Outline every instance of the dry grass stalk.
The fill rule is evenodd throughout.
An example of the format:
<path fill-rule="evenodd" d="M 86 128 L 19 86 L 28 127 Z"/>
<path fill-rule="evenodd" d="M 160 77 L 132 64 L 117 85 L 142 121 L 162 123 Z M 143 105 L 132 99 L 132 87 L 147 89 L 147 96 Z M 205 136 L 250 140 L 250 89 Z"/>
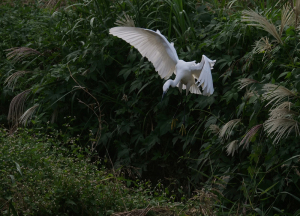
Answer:
<path fill-rule="evenodd" d="M 231 142 L 225 147 L 227 148 L 226 151 L 228 156 L 230 155 L 234 156 L 234 154 L 238 149 L 239 144 L 238 146 L 238 140 L 235 140 Z"/>
<path fill-rule="evenodd" d="M 263 99 L 266 100 L 271 100 L 267 103 L 266 107 L 267 106 L 272 103 L 273 103 L 273 106 L 275 106 L 281 102 L 285 99 L 289 98 L 289 99 L 297 97 L 295 94 L 286 88 L 285 87 L 272 84 L 265 84 L 262 89 L 266 92 L 262 94 Z"/>
<path fill-rule="evenodd" d="M 255 83 L 259 83 L 259 82 L 253 79 L 247 78 L 242 78 L 238 80 L 239 84 L 240 84 L 239 88 L 240 90 L 249 85 Z"/>
<path fill-rule="evenodd" d="M 222 127 L 220 130 L 219 134 L 219 138 L 223 138 L 228 139 L 230 135 L 230 134 L 235 126 L 242 121 L 240 120 L 242 119 L 234 119 L 228 122 L 224 125 Z"/>
<path fill-rule="evenodd" d="M 14 97 L 10 103 L 8 116 L 8 120 L 12 122 L 13 126 L 16 125 L 18 125 L 19 118 L 22 116 L 24 107 L 24 104 L 27 98 L 27 95 L 31 92 L 31 88 L 20 93 Z"/>
<path fill-rule="evenodd" d="M 249 25 L 252 26 L 256 26 L 263 29 L 264 30 L 271 34 L 276 39 L 278 43 L 283 44 L 282 39 L 281 41 L 281 36 L 277 30 L 276 26 L 271 22 L 268 20 L 263 16 L 252 10 L 245 10 L 241 13 L 243 13 L 242 20 L 244 22 L 249 22 L 248 26 Z"/>
<path fill-rule="evenodd" d="M 118 16 L 118 18 L 115 23 L 115 25 L 120 26 L 135 27 L 135 24 L 133 18 L 125 13 L 124 11 L 123 13 L 124 17 Z"/>
<path fill-rule="evenodd" d="M 27 47 L 15 47 L 6 50 L 4 51 L 8 52 L 6 56 L 7 56 L 7 59 L 11 60 L 16 63 L 17 62 L 22 60 L 30 56 L 38 55 L 42 55 L 43 54 L 34 49 Z"/>
<path fill-rule="evenodd" d="M 211 124 L 209 127 L 209 131 L 214 134 L 218 134 L 220 131 L 220 130 L 219 126 L 215 124 Z"/>
<path fill-rule="evenodd" d="M 33 73 L 30 71 L 18 71 L 14 73 L 9 76 L 4 82 L 5 85 L 6 83 L 6 87 L 13 89 L 14 89 L 16 83 L 19 77 L 24 76 L 22 75 L 29 73 Z"/>
<path fill-rule="evenodd" d="M 74 86 L 74 88 L 77 88 L 82 90 L 85 92 L 95 100 L 96 104 L 96 106 L 94 107 L 88 105 L 82 101 L 78 99 L 80 103 L 82 103 L 88 107 L 97 117 L 98 122 L 98 126 L 99 126 L 97 131 L 96 138 L 97 142 L 93 142 L 92 145 L 91 151 L 93 152 L 96 148 L 96 145 L 99 140 L 101 136 L 102 128 L 102 116 L 101 107 L 99 102 L 95 96 L 89 92 L 87 88 L 81 86 L 78 82 L 72 75 L 71 71 L 68 66 L 68 68 L 70 76 L 78 86 Z M 125 202 L 124 204 L 125 208 L 126 208 Z M 124 200 L 123 201 L 124 203 Z"/>
<path fill-rule="evenodd" d="M 274 138 L 273 143 L 274 144 L 278 143 L 282 138 L 286 138 L 290 133 L 290 132 L 294 131 L 296 134 L 297 137 L 299 135 L 299 131 L 298 122 L 292 119 L 283 118 L 279 118 L 277 119 L 270 119 L 266 121 L 263 125 L 266 132 L 271 138 Z"/>
<path fill-rule="evenodd" d="M 202 190 L 197 190 L 195 191 L 196 195 L 188 201 L 197 201 L 199 204 L 198 208 L 193 208 L 186 212 L 189 215 L 214 215 L 214 204 L 217 202 L 219 202 L 218 196 L 210 191 L 209 191 L 204 188 L 200 189 Z M 218 190 L 215 189 L 211 189 L 216 191 Z M 221 192 L 218 191 L 220 194 Z"/>
<path fill-rule="evenodd" d="M 264 124 L 260 124 L 258 125 L 257 125 L 251 128 L 245 135 L 243 139 L 240 143 L 240 146 L 243 145 L 245 146 L 242 148 L 248 148 L 249 146 L 249 144 L 251 140 L 256 134 L 258 131 L 263 125 Z"/>
<path fill-rule="evenodd" d="M 24 114 L 20 117 L 19 122 L 25 126 L 26 126 L 26 125 L 28 121 L 32 116 L 35 111 L 39 106 L 39 104 L 37 104 L 31 107 L 23 113 Z"/>

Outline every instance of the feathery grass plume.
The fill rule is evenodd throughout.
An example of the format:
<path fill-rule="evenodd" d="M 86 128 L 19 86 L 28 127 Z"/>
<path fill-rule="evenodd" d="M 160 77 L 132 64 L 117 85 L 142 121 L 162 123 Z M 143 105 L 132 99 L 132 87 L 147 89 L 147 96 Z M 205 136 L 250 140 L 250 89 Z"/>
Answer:
<path fill-rule="evenodd" d="M 245 93 L 244 97 L 245 99 L 249 99 L 254 96 L 257 96 L 259 94 L 255 91 L 248 91 L 248 89 Z M 256 97 L 255 101 L 257 99 Z"/>
<path fill-rule="evenodd" d="M 132 17 L 128 15 L 123 11 L 123 13 L 124 17 L 118 16 L 118 18 L 115 23 L 115 25 L 120 26 L 135 27 L 135 25 L 134 21 Z"/>
<path fill-rule="evenodd" d="M 235 140 L 231 142 L 227 145 L 226 149 L 227 147 L 226 151 L 228 156 L 230 155 L 234 156 L 235 151 L 239 150 L 238 149 L 238 140 Z"/>
<path fill-rule="evenodd" d="M 290 111 L 292 104 L 293 106 L 293 103 L 286 101 L 282 103 L 275 108 L 276 109 L 289 109 Z"/>
<path fill-rule="evenodd" d="M 240 90 L 249 85 L 255 83 L 259 83 L 259 82 L 253 79 L 247 78 L 242 78 L 238 80 L 239 84 L 240 84 L 239 88 Z"/>
<path fill-rule="evenodd" d="M 25 126 L 26 126 L 28 121 L 32 116 L 35 111 L 39 106 L 39 104 L 37 104 L 33 106 L 26 110 L 23 114 L 19 119 L 19 122 Z"/>
<path fill-rule="evenodd" d="M 27 57 L 37 55 L 41 55 L 43 54 L 34 49 L 27 47 L 16 47 L 5 50 L 7 52 L 8 52 L 6 56 L 9 60 L 11 59 L 12 61 L 16 63 L 16 62 L 21 61 L 21 60 L 26 58 Z"/>
<path fill-rule="evenodd" d="M 249 146 L 249 144 L 251 140 L 262 126 L 264 125 L 262 124 L 258 124 L 260 125 L 257 125 L 253 127 L 245 134 L 243 139 L 240 143 L 240 146 L 244 144 L 244 147 L 242 148 L 248 148 Z"/>
<path fill-rule="evenodd" d="M 277 105 L 283 101 L 285 99 L 289 98 L 289 99 L 297 97 L 293 92 L 282 86 L 280 86 L 273 84 L 265 84 L 262 89 L 262 90 L 266 92 L 262 94 L 262 98 L 265 100 L 271 100 L 267 103 L 266 107 L 267 106 L 272 103 L 273 103 L 273 105 L 272 107 Z"/>
<path fill-rule="evenodd" d="M 298 116 L 299 114 L 299 113 L 292 110 L 291 111 L 289 106 L 289 108 L 281 108 L 281 105 L 277 107 L 276 108 L 271 110 L 269 114 L 269 119 L 273 119 L 284 118 L 292 119 L 294 116 Z M 290 103 L 289 101 L 288 103 Z"/>
<path fill-rule="evenodd" d="M 264 57 L 262 58 L 264 58 L 267 52 L 272 50 L 272 45 L 269 41 L 269 38 L 265 37 L 264 37 L 259 40 L 255 42 L 255 45 L 252 52 L 256 54 L 263 53 L 264 53 Z"/>
<path fill-rule="evenodd" d="M 279 31 L 280 36 L 281 36 L 285 26 L 291 24 L 293 20 L 293 18 L 292 20 L 294 12 L 293 10 L 290 6 L 286 4 L 287 5 L 284 5 L 281 11 L 281 20 L 280 33 Z"/>
<path fill-rule="evenodd" d="M 294 18 L 295 16 L 294 21 L 295 29 L 298 25 L 300 12 L 300 0 L 296 0 L 294 6 L 293 10 L 294 12 Z"/>
<path fill-rule="evenodd" d="M 241 13 L 243 14 L 242 19 L 241 21 L 245 22 L 249 22 L 248 26 L 256 26 L 263 29 L 264 30 L 271 34 L 276 39 L 278 43 L 283 44 L 282 39 L 281 41 L 281 36 L 277 30 L 275 25 L 263 16 L 252 10 L 245 10 Z"/>
<path fill-rule="evenodd" d="M 19 77 L 24 76 L 22 75 L 29 73 L 33 73 L 30 71 L 18 71 L 12 74 L 9 77 L 8 76 L 4 82 L 5 85 L 6 83 L 6 87 L 13 89 L 14 89 L 16 83 Z"/>
<path fill-rule="evenodd" d="M 8 121 L 11 121 L 13 125 L 17 125 L 20 117 L 22 116 L 23 112 L 24 104 L 27 98 L 27 95 L 31 92 L 31 88 L 20 93 L 14 97 L 10 103 L 8 117 L 7 116 Z"/>
<path fill-rule="evenodd" d="M 298 122 L 292 119 L 283 118 L 279 118 L 277 119 L 270 119 L 266 121 L 265 121 L 263 125 L 266 132 L 271 138 L 274 138 L 273 143 L 274 144 L 278 143 L 282 138 L 286 138 L 290 133 L 290 132 L 294 131 L 296 134 L 297 137 L 299 135 L 299 131 Z"/>
<path fill-rule="evenodd" d="M 211 124 L 209 127 L 209 131 L 214 134 L 218 134 L 220 131 L 220 130 L 219 126 L 215 124 Z"/>
<path fill-rule="evenodd" d="M 220 130 L 219 134 L 219 138 L 224 138 L 225 136 L 225 139 L 228 139 L 230 135 L 231 132 L 236 125 L 240 122 L 241 122 L 241 119 L 234 119 L 228 122 L 224 125 L 222 127 Z"/>

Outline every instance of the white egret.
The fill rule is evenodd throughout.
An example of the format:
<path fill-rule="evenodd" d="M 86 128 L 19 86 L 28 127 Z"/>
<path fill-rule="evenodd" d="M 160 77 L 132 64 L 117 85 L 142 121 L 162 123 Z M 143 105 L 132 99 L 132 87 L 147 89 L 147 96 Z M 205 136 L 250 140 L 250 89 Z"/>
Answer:
<path fill-rule="evenodd" d="M 110 28 L 109 33 L 124 40 L 136 48 L 140 52 L 143 57 L 147 57 L 149 61 L 151 61 L 161 78 L 167 79 L 174 73 L 176 76 L 174 80 L 170 79 L 165 82 L 163 86 L 163 92 L 162 99 L 170 87 L 178 87 L 181 94 L 182 89 L 186 89 L 186 95 L 190 92 L 196 94 L 202 94 L 199 88 L 201 85 L 204 95 L 208 96 L 214 93 L 213 82 L 211 72 L 216 61 L 215 60 L 211 60 L 204 55 L 202 55 L 202 59 L 200 63 L 196 63 L 196 61 L 186 62 L 179 59 L 173 43 L 169 43 L 167 39 L 157 30 L 156 32 L 148 29 L 133 27 L 124 26 L 120 27 Z M 184 124 L 185 126 L 185 117 L 183 121 L 182 131 L 185 131 Z M 175 125 L 175 116 L 171 125 Z M 177 110 L 175 114 L 176 116 Z"/>
<path fill-rule="evenodd" d="M 167 39 L 157 30 L 156 32 L 148 29 L 133 27 L 127 27 L 124 26 L 120 27 L 110 28 L 109 33 L 124 40 L 136 48 L 140 52 L 143 57 L 147 57 L 153 64 L 162 79 L 167 79 L 174 73 L 176 76 L 174 80 L 168 79 L 163 86 L 163 98 L 170 86 L 174 87 L 178 87 L 181 93 L 182 89 L 186 89 L 186 96 L 190 90 L 190 92 L 196 94 L 202 94 L 198 86 L 202 86 L 203 94 L 208 96 L 214 93 L 211 71 L 216 61 L 211 60 L 204 55 L 202 55 L 202 59 L 200 63 L 196 63 L 196 61 L 186 62 L 179 59 L 173 43 L 169 43 Z"/>

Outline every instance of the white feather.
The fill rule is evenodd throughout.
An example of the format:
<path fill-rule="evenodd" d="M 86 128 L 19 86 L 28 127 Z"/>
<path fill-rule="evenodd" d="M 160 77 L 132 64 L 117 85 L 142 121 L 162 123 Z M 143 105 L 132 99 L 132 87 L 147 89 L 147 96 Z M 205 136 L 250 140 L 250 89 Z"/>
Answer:
<path fill-rule="evenodd" d="M 175 49 L 173 45 L 168 42 L 167 40 L 159 31 L 155 32 L 151 30 L 133 27 L 115 27 L 110 29 L 109 33 L 120 38 L 124 40 L 136 48 L 141 54 L 149 59 L 154 65 L 155 69 L 162 78 L 167 78 L 171 75 L 170 71 L 174 71 L 176 65 L 178 60 L 179 60 Z"/>
<path fill-rule="evenodd" d="M 196 84 L 198 85 L 198 88 L 201 84 L 203 91 L 203 95 L 209 95 L 213 94 L 214 91 L 212 77 L 211 73 L 211 69 L 213 69 L 213 67 L 216 61 L 215 60 L 211 60 L 204 55 L 202 55 L 202 60 L 199 64 L 195 64 L 192 68 L 192 73 L 197 80 Z"/>

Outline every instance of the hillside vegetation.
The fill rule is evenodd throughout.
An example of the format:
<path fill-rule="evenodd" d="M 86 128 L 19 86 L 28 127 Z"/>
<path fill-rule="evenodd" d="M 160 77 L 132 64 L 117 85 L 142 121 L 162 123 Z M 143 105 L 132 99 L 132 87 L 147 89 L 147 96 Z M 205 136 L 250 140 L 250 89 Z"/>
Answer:
<path fill-rule="evenodd" d="M 300 189 L 299 101 L 300 81 L 299 40 L 300 0 L 219 1 L 173 0 L 130 1 L 108 0 L 53 1 L 3 2 L 0 6 L 0 80 L 3 86 L 0 103 L 0 122 L 6 130 L 2 131 L 0 166 L 2 183 L 0 187 L 1 210 L 3 214 L 38 215 L 63 213 L 67 215 L 108 215 L 114 212 L 128 212 L 132 210 L 163 206 L 175 214 L 216 215 L 299 215 Z M 135 49 L 121 39 L 108 34 L 109 29 L 117 25 L 116 20 L 123 20 L 128 16 L 132 18 L 136 27 L 158 30 L 174 44 L 180 59 L 200 62 L 203 54 L 217 62 L 212 72 L 215 91 L 211 96 L 193 95 L 181 96 L 177 88 L 170 88 L 165 98 L 161 101 L 163 83 L 152 64 Z M 137 175 L 153 188 L 161 184 L 165 186 L 152 196 L 143 186 L 139 191 L 136 180 Z M 185 112 L 182 106 L 175 117 L 175 111 L 182 100 L 186 105 Z M 107 196 L 109 201 L 97 202 L 98 196 Z M 186 115 L 186 131 L 181 129 L 184 115 Z M 47 186 L 52 180 L 55 184 L 48 191 Z M 161 209 L 148 214 L 164 214 Z M 38 190 L 35 198 L 28 194 Z M 125 202 L 123 197 L 127 197 L 128 192 L 130 198 Z M 81 175 L 85 175 L 84 180 L 80 181 Z M 32 181 L 33 173 L 37 181 Z M 42 207 L 34 203 L 44 203 Z M 93 181 L 99 182 L 94 187 Z"/>

